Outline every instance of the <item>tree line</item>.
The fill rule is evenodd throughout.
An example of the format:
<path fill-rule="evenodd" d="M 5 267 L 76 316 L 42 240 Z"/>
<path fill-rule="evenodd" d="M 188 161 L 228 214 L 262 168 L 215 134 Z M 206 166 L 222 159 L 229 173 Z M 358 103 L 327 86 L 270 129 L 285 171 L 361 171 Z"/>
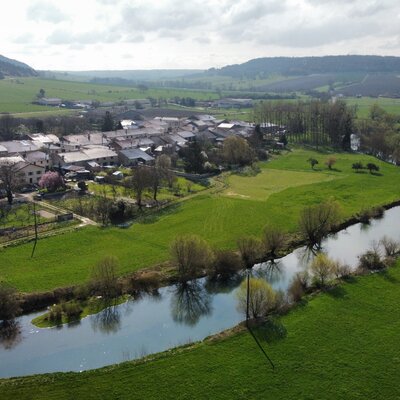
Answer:
<path fill-rule="evenodd" d="M 301 101 L 293 103 L 285 102 L 260 102 L 254 109 L 254 118 L 256 123 L 260 125 L 270 123 L 277 125 L 285 129 L 288 140 L 295 143 L 307 143 L 317 147 L 328 145 L 339 149 L 350 150 L 351 139 L 351 135 L 355 130 L 355 125 L 356 109 L 347 105 L 344 101 L 340 100 L 333 102 L 324 102 L 316 100 L 310 101 Z"/>

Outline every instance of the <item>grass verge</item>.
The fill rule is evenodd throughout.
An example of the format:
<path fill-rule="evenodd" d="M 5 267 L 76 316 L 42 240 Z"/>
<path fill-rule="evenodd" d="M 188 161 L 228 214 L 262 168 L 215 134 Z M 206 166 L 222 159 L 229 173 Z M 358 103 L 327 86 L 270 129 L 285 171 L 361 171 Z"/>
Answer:
<path fill-rule="evenodd" d="M 20 378 L 0 380 L 0 393 L 2 398 L 35 399 L 105 399 L 109 398 L 128 399 L 210 399 L 382 399 L 399 399 L 398 373 L 400 366 L 400 321 L 398 317 L 398 305 L 400 301 L 400 262 L 396 267 L 383 272 L 355 278 L 351 282 L 338 286 L 327 292 L 313 297 L 287 315 L 274 320 L 257 332 L 258 338 L 277 368 L 273 371 L 248 332 L 244 331 L 220 338 L 173 350 L 136 362 L 129 362 L 83 373 L 59 373 Z"/>

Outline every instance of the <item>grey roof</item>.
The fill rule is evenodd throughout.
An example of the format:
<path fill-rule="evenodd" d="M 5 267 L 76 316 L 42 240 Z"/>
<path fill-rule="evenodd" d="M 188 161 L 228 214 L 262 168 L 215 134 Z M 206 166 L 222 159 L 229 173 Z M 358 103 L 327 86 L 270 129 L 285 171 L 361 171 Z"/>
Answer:
<path fill-rule="evenodd" d="M 121 150 L 120 153 L 130 160 L 135 160 L 142 159 L 146 161 L 150 161 L 154 160 L 154 157 L 151 156 L 145 152 L 139 149 L 127 149 L 125 150 Z"/>
<path fill-rule="evenodd" d="M 8 153 L 21 153 L 35 151 L 39 150 L 39 146 L 38 148 L 31 140 L 17 140 L 13 141 L 1 142 L 1 145 L 7 149 Z"/>
<path fill-rule="evenodd" d="M 177 134 L 183 138 L 185 139 L 194 138 L 196 136 L 193 132 L 187 131 L 178 131 Z"/>
<path fill-rule="evenodd" d="M 49 158 L 47 154 L 41 151 L 36 151 L 34 152 L 28 153 L 25 158 L 26 161 L 33 163 L 33 162 L 42 161 L 47 161 Z"/>

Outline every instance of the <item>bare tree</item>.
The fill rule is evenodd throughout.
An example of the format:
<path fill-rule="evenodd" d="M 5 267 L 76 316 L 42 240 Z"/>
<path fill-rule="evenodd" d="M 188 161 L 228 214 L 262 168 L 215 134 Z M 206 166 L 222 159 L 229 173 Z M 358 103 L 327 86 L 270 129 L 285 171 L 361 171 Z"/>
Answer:
<path fill-rule="evenodd" d="M 133 176 L 128 180 L 128 184 L 135 192 L 137 205 L 140 209 L 142 207 L 142 203 L 143 195 L 144 191 L 152 186 L 153 173 L 151 169 L 143 166 L 138 166 L 135 170 Z"/>
<path fill-rule="evenodd" d="M 254 237 L 250 236 L 248 237 L 243 237 L 238 239 L 237 243 L 241 257 L 243 263 L 246 268 L 250 268 L 260 259 L 261 255 L 261 244 L 259 240 Z"/>
<path fill-rule="evenodd" d="M 338 204 L 333 201 L 329 201 L 317 205 L 304 208 L 300 215 L 299 225 L 300 231 L 304 237 L 311 245 L 320 247 L 322 239 L 327 235 L 333 226 L 339 222 L 340 217 Z"/>
<path fill-rule="evenodd" d="M 170 251 L 173 262 L 177 265 L 178 273 L 183 280 L 192 278 L 201 268 L 206 269 L 214 262 L 214 254 L 208 243 L 197 235 L 186 235 L 184 236 L 177 236 L 170 246 Z"/>
<path fill-rule="evenodd" d="M 117 258 L 113 256 L 107 256 L 102 259 L 94 266 L 92 270 L 90 282 L 93 290 L 97 293 L 101 295 L 106 298 L 110 298 L 114 297 L 118 295 L 118 291 L 117 272 L 119 264 Z"/>
<path fill-rule="evenodd" d="M 275 307 L 277 298 L 276 292 L 272 288 L 263 278 L 250 278 L 249 284 L 249 288 L 247 288 L 247 282 L 243 281 L 237 293 L 238 304 L 237 307 L 239 311 L 246 313 L 247 307 L 247 299 L 248 301 L 248 310 L 252 318 L 256 318 L 264 316 L 272 309 Z M 247 289 L 249 289 L 249 293 L 247 293 Z"/>

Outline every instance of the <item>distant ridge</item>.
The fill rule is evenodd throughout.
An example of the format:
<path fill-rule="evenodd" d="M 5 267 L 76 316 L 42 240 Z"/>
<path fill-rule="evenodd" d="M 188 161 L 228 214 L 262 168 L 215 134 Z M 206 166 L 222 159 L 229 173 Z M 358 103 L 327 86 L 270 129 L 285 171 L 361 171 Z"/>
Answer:
<path fill-rule="evenodd" d="M 359 55 L 348 55 L 344 56 L 303 57 L 285 57 L 261 58 L 253 59 L 242 64 L 228 65 L 219 69 L 212 68 L 206 71 L 205 74 L 212 75 L 230 76 L 235 78 L 242 77 L 250 78 L 267 76 L 273 74 L 279 74 L 287 76 L 296 76 L 316 74 L 339 73 L 387 73 L 400 72 L 400 57 L 389 56 Z"/>
<path fill-rule="evenodd" d="M 3 79 L 5 76 L 18 77 L 36 76 L 39 74 L 35 70 L 26 64 L 0 55 L 0 79 Z"/>

